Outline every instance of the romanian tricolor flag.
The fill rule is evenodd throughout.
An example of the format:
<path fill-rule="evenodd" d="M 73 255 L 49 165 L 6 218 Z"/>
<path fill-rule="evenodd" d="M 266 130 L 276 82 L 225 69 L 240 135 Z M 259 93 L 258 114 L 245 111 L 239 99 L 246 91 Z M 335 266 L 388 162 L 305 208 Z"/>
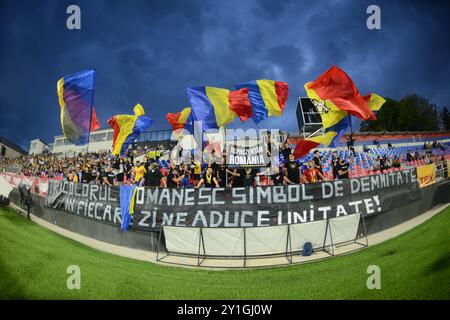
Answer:
<path fill-rule="evenodd" d="M 204 86 L 202 87 L 191 87 L 187 88 L 187 92 L 191 106 L 192 121 L 202 121 L 202 130 L 215 129 L 219 128 L 231 123 L 238 115 L 244 122 L 248 116 L 251 109 L 250 103 L 248 99 L 248 90 L 244 89 L 232 91 L 226 89 Z"/>
<path fill-rule="evenodd" d="M 306 138 L 298 143 L 294 151 L 294 155 L 298 158 L 304 156 L 312 149 L 318 147 L 321 143 L 325 146 L 334 148 L 337 147 L 340 140 L 349 126 L 351 125 L 351 116 L 347 111 L 328 109 L 326 111 L 324 107 L 321 117 L 324 131 L 324 136 L 317 136 L 313 138 Z M 374 113 L 378 112 L 386 100 L 382 97 L 373 93 L 363 97 L 367 102 L 370 108 Z"/>
<path fill-rule="evenodd" d="M 328 132 L 327 132 L 322 135 L 311 138 L 307 138 L 299 142 L 296 146 L 294 153 L 295 158 L 299 158 L 305 156 L 312 149 L 317 147 L 322 144 L 327 146 L 337 137 L 338 133 L 338 132 L 334 131 L 330 131 Z"/>
<path fill-rule="evenodd" d="M 305 155 L 312 149 L 317 147 L 321 144 L 328 147 L 337 147 L 340 140 L 351 123 L 350 115 L 344 111 L 329 111 L 321 115 L 324 131 L 324 135 L 311 138 L 307 138 L 299 142 L 294 150 L 294 154 L 296 158 L 301 157 Z"/>
<path fill-rule="evenodd" d="M 95 70 L 86 70 L 63 77 L 57 83 L 57 93 L 59 98 L 60 110 L 60 118 L 62 130 L 65 137 L 70 141 L 76 145 L 84 145 L 88 143 L 90 132 L 100 128 L 97 116 L 93 107 L 95 75 Z"/>
<path fill-rule="evenodd" d="M 270 80 L 257 80 L 236 85 L 236 89 L 247 88 L 249 89 L 248 95 L 251 105 L 252 117 L 255 123 L 258 123 L 267 118 L 273 116 L 281 116 L 288 98 L 288 84 L 285 82 Z"/>
<path fill-rule="evenodd" d="M 181 112 L 173 113 L 169 113 L 165 116 L 172 127 L 172 129 L 175 131 L 182 129 L 184 129 L 189 118 L 191 114 L 191 108 L 189 107 L 185 107 Z"/>
<path fill-rule="evenodd" d="M 136 138 L 152 124 L 152 119 L 144 115 L 145 113 L 143 107 L 138 103 L 134 108 L 134 115 L 115 115 L 108 120 L 108 124 L 114 129 L 113 148 L 113 155 L 124 155 L 129 146 L 133 143 Z"/>
<path fill-rule="evenodd" d="M 375 114 L 370 108 L 367 100 L 362 97 L 351 78 L 342 70 L 336 66 L 334 66 L 313 81 L 305 84 L 306 91 L 309 98 L 316 100 L 322 103 L 331 110 L 337 111 L 339 110 L 346 111 L 350 114 L 365 120 L 371 119 L 376 120 Z"/>

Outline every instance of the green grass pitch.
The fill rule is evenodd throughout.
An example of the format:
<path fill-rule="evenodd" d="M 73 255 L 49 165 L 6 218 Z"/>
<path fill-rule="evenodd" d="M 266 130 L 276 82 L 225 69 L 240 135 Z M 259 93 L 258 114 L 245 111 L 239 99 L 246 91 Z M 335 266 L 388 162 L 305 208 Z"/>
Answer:
<path fill-rule="evenodd" d="M 450 299 L 450 206 L 425 223 L 402 235 L 383 243 L 349 255 L 336 257 L 313 263 L 266 269 L 232 270 L 228 271 L 190 269 L 160 265 L 121 257 L 99 251 L 61 236 L 37 225 L 11 209 L 0 209 L 0 299 L 7 299 Z M 66 284 L 68 276 L 66 270 L 69 265 L 78 265 L 81 270 L 81 290 L 68 290 Z M 367 290 L 366 281 L 369 276 L 366 269 L 370 265 L 378 265 L 381 270 L 381 290 Z"/>

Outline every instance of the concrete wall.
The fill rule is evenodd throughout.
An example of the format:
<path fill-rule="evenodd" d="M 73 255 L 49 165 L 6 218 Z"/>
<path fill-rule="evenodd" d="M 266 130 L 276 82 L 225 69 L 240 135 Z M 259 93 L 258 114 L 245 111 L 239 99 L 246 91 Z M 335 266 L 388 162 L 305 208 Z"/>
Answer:
<path fill-rule="evenodd" d="M 6 152 L 4 156 L 7 158 L 17 158 L 23 155 L 19 152 L 9 147 L 8 146 L 1 143 L 0 144 L 0 150 L 2 150 L 2 147 L 5 147 Z"/>
<path fill-rule="evenodd" d="M 44 151 L 48 151 L 49 149 L 50 148 L 39 139 L 35 139 L 30 141 L 30 145 L 29 154 L 32 155 L 42 154 Z"/>
<path fill-rule="evenodd" d="M 113 129 L 101 129 L 90 133 L 90 139 L 89 144 L 85 146 L 77 146 L 71 143 L 63 136 L 55 136 L 53 146 L 52 153 L 71 154 L 81 152 L 97 152 L 101 150 L 112 150 L 113 133 Z"/>

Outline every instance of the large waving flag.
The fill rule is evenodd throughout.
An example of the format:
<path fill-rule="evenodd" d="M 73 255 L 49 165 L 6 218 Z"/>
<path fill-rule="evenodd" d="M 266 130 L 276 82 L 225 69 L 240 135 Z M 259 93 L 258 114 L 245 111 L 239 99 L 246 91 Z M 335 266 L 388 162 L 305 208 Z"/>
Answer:
<path fill-rule="evenodd" d="M 317 136 L 313 138 L 306 138 L 298 143 L 294 151 L 294 155 L 298 158 L 304 156 L 312 149 L 317 147 L 321 144 L 327 147 L 337 147 L 340 140 L 349 126 L 351 125 L 351 116 L 348 112 L 339 110 L 325 110 L 321 113 L 321 117 L 324 131 L 324 136 Z M 373 93 L 363 97 L 367 102 L 369 107 L 373 112 L 377 113 L 385 102 L 385 98 Z"/>
<path fill-rule="evenodd" d="M 342 70 L 336 66 L 333 66 L 315 80 L 304 85 L 309 98 L 314 99 L 322 103 L 331 110 L 337 110 L 346 111 L 350 114 L 365 120 L 371 119 L 376 120 L 375 114 L 370 108 L 367 100 L 362 97 L 351 78 Z"/>
<path fill-rule="evenodd" d="M 273 116 L 281 116 L 288 98 L 288 84 L 285 82 L 270 80 L 257 80 L 235 85 L 237 89 L 248 88 L 248 95 L 251 105 L 252 117 L 255 123 L 259 123 L 266 118 Z"/>
<path fill-rule="evenodd" d="M 236 116 L 240 116 L 241 120 L 246 119 L 248 114 L 246 110 L 250 110 L 250 103 L 247 98 L 248 90 L 244 89 L 232 91 L 226 89 L 205 86 L 201 87 L 191 87 L 187 88 L 187 92 L 191 106 L 192 121 L 202 121 L 203 130 L 214 129 L 220 128 L 232 122 Z"/>
<path fill-rule="evenodd" d="M 185 107 L 181 112 L 173 113 L 167 113 L 166 117 L 171 126 L 174 131 L 185 128 L 186 124 L 188 121 L 191 114 L 191 108 L 189 107 Z"/>
<path fill-rule="evenodd" d="M 84 145 L 88 143 L 90 132 L 100 128 L 97 116 L 93 107 L 95 76 L 95 70 L 91 69 L 75 73 L 61 78 L 57 83 L 57 91 L 59 99 L 60 109 L 60 118 L 62 130 L 64 135 L 68 140 L 76 145 Z"/>
<path fill-rule="evenodd" d="M 324 135 L 311 138 L 307 138 L 299 142 L 294 151 L 295 157 L 301 157 L 305 155 L 312 149 L 322 144 L 328 147 L 337 147 L 339 141 L 347 129 L 351 124 L 351 114 L 365 120 L 370 119 L 376 120 L 376 114 L 386 100 L 378 95 L 372 93 L 363 97 L 359 92 L 352 80 L 346 73 L 337 67 L 334 66 L 312 82 L 305 84 L 305 87 L 308 97 L 321 105 L 321 115 L 324 132 Z"/>
<path fill-rule="evenodd" d="M 143 107 L 138 103 L 134 108 L 134 115 L 115 115 L 108 120 L 108 124 L 114 129 L 113 148 L 113 155 L 124 155 L 129 146 L 133 143 L 136 138 L 152 124 L 152 119 L 146 116 Z"/>

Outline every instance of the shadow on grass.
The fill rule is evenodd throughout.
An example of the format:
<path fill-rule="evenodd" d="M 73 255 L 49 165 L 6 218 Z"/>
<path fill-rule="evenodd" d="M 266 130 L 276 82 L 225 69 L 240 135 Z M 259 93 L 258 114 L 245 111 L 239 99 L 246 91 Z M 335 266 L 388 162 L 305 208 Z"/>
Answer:
<path fill-rule="evenodd" d="M 397 252 L 397 250 L 396 250 L 393 249 L 389 250 L 381 254 L 380 257 L 383 257 L 395 255 Z"/>
<path fill-rule="evenodd" d="M 21 279 L 17 279 L 17 277 L 11 273 L 9 269 L 5 265 L 5 264 L 0 261 L 0 272 L 1 276 L 0 283 L 0 299 L 7 300 L 11 300 L 26 299 L 25 291 L 21 283 Z"/>
<path fill-rule="evenodd" d="M 443 256 L 436 260 L 430 267 L 426 269 L 425 273 L 434 272 L 440 272 L 446 270 L 450 270 L 450 253 L 445 253 L 447 254 Z"/>

